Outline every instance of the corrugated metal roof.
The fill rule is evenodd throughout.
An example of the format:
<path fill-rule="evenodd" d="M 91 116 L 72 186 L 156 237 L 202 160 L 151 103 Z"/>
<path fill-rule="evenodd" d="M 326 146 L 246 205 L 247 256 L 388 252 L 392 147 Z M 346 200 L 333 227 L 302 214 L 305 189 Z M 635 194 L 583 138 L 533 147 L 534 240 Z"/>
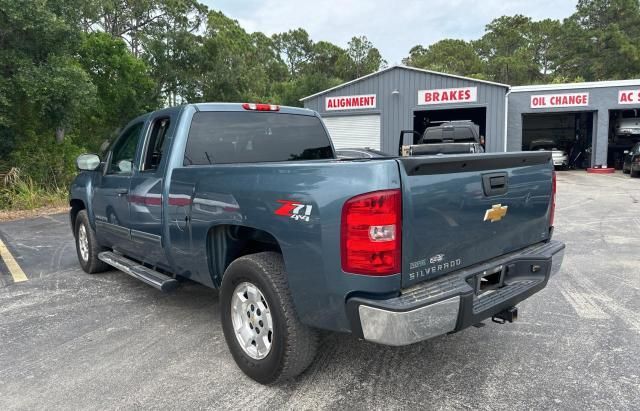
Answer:
<path fill-rule="evenodd" d="M 543 91 L 565 90 L 578 89 L 600 88 L 611 87 L 640 87 L 640 79 L 632 79 L 630 80 L 617 80 L 609 81 L 587 82 L 575 83 L 553 84 L 538 85 L 518 86 L 511 87 L 511 92 L 514 93 L 520 92 Z"/>
<path fill-rule="evenodd" d="M 394 65 L 375 72 L 341 84 L 337 86 L 321 91 L 312 95 L 301 98 L 299 101 L 303 101 L 325 94 L 334 90 L 342 88 L 349 85 L 380 74 L 395 69 L 404 69 L 434 75 L 456 78 L 474 82 L 492 85 L 502 87 L 509 89 L 509 85 L 462 76 L 449 74 L 402 65 Z"/>

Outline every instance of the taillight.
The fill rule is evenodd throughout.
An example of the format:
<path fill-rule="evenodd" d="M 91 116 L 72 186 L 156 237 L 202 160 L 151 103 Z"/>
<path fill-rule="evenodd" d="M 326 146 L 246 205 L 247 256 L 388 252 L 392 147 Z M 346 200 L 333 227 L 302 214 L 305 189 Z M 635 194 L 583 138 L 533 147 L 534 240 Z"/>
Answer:
<path fill-rule="evenodd" d="M 281 107 L 277 105 L 265 104 L 249 103 L 245 103 L 243 104 L 242 105 L 243 109 L 247 110 L 258 111 L 279 111 Z"/>
<path fill-rule="evenodd" d="M 399 189 L 372 192 L 357 196 L 346 201 L 342 209 L 341 236 L 342 270 L 349 273 L 379 276 L 395 274 L 401 272 L 401 216 L 402 212 L 401 193 Z"/>
<path fill-rule="evenodd" d="M 552 176 L 552 193 L 551 200 L 550 221 L 550 226 L 553 226 L 554 224 L 555 209 L 556 203 L 556 173 L 554 169 Z"/>

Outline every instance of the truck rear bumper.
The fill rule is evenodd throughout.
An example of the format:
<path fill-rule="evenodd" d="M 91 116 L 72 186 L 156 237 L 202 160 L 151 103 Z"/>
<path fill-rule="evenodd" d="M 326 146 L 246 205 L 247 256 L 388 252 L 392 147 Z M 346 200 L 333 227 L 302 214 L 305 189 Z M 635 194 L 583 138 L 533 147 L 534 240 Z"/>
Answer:
<path fill-rule="evenodd" d="M 564 255 L 565 244 L 555 241 L 551 241 L 529 247 L 474 266 L 469 267 L 423 283 L 402 291 L 400 295 L 391 299 L 379 300 L 356 297 L 350 298 L 347 302 L 347 310 L 352 323 L 352 331 L 366 340 L 382 344 L 396 346 L 407 345 L 447 333 L 459 331 L 490 317 L 517 304 L 545 287 L 550 277 L 559 272 Z M 485 286 L 485 282 L 495 282 L 494 286 Z M 483 277 L 492 279 L 483 281 Z"/>

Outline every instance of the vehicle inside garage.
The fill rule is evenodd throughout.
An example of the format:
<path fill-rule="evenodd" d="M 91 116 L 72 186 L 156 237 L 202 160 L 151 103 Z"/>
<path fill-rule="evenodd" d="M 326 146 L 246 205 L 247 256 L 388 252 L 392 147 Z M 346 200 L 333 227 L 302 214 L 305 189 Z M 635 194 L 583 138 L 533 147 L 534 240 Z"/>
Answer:
<path fill-rule="evenodd" d="M 622 169 L 622 165 L 624 160 L 624 151 L 632 148 L 635 143 L 640 142 L 640 107 L 618 110 L 609 110 L 609 130 L 608 157 L 609 165 L 617 169 Z"/>
<path fill-rule="evenodd" d="M 427 128 L 432 126 L 436 126 L 440 124 L 444 121 L 469 120 L 479 126 L 479 130 L 480 136 L 486 136 L 486 107 L 474 107 L 472 108 L 438 109 L 439 110 L 422 110 L 414 112 L 414 120 L 413 129 L 422 135 Z"/>
<path fill-rule="evenodd" d="M 559 150 L 565 152 L 568 158 L 568 167 L 573 168 L 590 168 L 593 127 L 593 112 L 575 112 L 568 113 L 523 114 L 522 151 L 549 150 Z"/>

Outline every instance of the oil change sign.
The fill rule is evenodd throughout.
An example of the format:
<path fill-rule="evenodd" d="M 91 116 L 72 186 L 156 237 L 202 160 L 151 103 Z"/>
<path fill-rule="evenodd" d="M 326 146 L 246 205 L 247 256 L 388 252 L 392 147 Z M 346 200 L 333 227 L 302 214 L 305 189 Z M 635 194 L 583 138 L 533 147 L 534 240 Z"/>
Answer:
<path fill-rule="evenodd" d="M 589 93 L 585 92 L 580 93 L 551 94 L 543 95 L 531 95 L 530 106 L 532 108 L 543 108 L 566 107 L 589 106 Z"/>
<path fill-rule="evenodd" d="M 620 90 L 618 94 L 618 104 L 624 105 L 625 104 L 640 104 L 640 89 L 636 90 Z"/>
<path fill-rule="evenodd" d="M 432 105 L 441 104 L 464 103 L 471 103 L 477 101 L 477 87 L 468 87 L 464 88 L 455 88 L 443 89 L 421 90 L 418 91 L 418 105 Z"/>
<path fill-rule="evenodd" d="M 376 94 L 372 94 L 368 95 L 341 96 L 333 97 L 325 97 L 325 111 L 346 110 L 371 109 L 376 108 Z"/>

